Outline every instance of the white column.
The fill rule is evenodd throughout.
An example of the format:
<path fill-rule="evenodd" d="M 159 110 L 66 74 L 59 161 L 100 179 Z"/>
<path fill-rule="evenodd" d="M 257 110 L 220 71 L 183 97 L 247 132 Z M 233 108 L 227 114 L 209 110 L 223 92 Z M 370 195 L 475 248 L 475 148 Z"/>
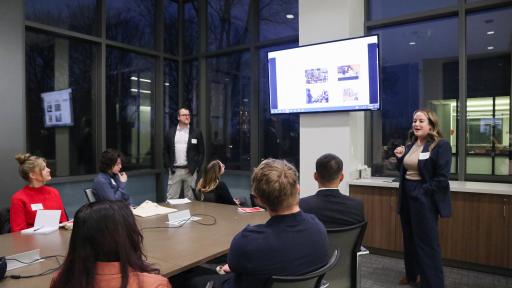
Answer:
<path fill-rule="evenodd" d="M 342 193 L 348 193 L 348 180 L 354 177 L 357 166 L 364 163 L 364 151 L 365 147 L 364 136 L 364 112 L 338 112 L 334 113 L 304 114 L 300 117 L 300 172 L 301 198 L 316 193 L 317 185 L 313 178 L 316 159 L 323 154 L 330 153 L 338 155 L 343 161 L 345 178 L 341 186 Z M 299 0 L 299 43 L 303 45 L 360 36 L 364 35 L 364 1 L 358 0 Z"/>

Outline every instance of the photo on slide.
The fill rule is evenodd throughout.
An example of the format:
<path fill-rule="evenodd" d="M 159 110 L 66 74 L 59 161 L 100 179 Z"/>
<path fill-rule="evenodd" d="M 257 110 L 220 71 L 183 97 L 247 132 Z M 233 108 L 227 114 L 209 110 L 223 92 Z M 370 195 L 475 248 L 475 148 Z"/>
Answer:
<path fill-rule="evenodd" d="M 355 90 L 351 88 L 344 88 L 342 91 L 342 96 L 343 102 L 354 102 L 359 100 L 359 93 Z"/>
<path fill-rule="evenodd" d="M 355 80 L 359 79 L 360 69 L 360 65 L 358 64 L 352 64 L 350 65 L 346 65 L 338 66 L 337 69 L 338 77 L 338 81 Z"/>
<path fill-rule="evenodd" d="M 328 80 L 328 69 L 326 68 L 315 68 L 313 69 L 307 69 L 305 70 L 305 74 L 306 84 L 326 83 Z"/>
<path fill-rule="evenodd" d="M 323 87 L 308 87 L 310 88 L 306 88 L 306 104 L 325 103 L 329 103 L 329 94 L 328 90 Z"/>

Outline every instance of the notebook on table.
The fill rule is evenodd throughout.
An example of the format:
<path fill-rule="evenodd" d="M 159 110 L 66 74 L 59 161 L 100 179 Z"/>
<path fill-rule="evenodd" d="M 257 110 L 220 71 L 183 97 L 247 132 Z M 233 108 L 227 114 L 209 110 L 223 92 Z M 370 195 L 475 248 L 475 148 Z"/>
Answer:
<path fill-rule="evenodd" d="M 59 229 L 59 222 L 61 214 L 61 210 L 37 210 L 36 219 L 35 217 L 34 227 L 22 230 L 21 233 L 24 234 L 46 234 L 50 233 Z"/>

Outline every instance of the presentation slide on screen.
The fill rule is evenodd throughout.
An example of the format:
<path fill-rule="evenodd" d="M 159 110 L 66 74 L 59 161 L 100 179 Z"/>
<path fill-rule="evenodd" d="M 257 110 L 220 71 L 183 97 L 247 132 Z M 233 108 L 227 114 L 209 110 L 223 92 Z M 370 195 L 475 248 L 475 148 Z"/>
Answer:
<path fill-rule="evenodd" d="M 64 126 L 72 126 L 73 124 L 72 112 L 71 99 L 71 89 L 65 89 L 56 91 L 41 93 L 45 118 L 45 127 Z"/>
<path fill-rule="evenodd" d="M 326 111 L 379 109 L 378 90 L 378 77 L 377 36 L 371 36 L 296 48 L 268 53 L 269 67 L 269 77 L 271 113 L 283 113 Z"/>

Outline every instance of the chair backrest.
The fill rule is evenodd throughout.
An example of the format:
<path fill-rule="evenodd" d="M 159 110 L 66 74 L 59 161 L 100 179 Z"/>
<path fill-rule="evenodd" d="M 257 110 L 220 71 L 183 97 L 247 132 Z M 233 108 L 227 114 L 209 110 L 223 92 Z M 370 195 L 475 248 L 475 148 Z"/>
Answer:
<path fill-rule="evenodd" d="M 271 288 L 316 288 L 320 287 L 325 274 L 334 267 L 335 267 L 339 260 L 340 256 L 339 250 L 335 249 L 330 259 L 326 265 L 315 271 L 304 275 L 298 276 L 274 276 L 271 278 L 272 282 Z"/>
<path fill-rule="evenodd" d="M 11 208 L 8 207 L 0 209 L 0 234 L 5 234 L 10 232 L 10 209 Z"/>
<path fill-rule="evenodd" d="M 89 204 L 90 203 L 96 202 L 96 200 L 93 190 L 90 188 L 86 188 L 88 189 L 84 189 L 84 191 L 86 198 Z"/>
<path fill-rule="evenodd" d="M 340 251 L 340 256 L 343 260 L 324 276 L 324 280 L 329 282 L 329 287 L 335 288 L 348 287 L 354 288 L 357 287 L 357 254 L 360 250 L 365 231 L 366 231 L 367 221 L 352 226 L 340 228 L 331 228 L 327 229 L 329 241 L 330 249 L 336 249 Z"/>

